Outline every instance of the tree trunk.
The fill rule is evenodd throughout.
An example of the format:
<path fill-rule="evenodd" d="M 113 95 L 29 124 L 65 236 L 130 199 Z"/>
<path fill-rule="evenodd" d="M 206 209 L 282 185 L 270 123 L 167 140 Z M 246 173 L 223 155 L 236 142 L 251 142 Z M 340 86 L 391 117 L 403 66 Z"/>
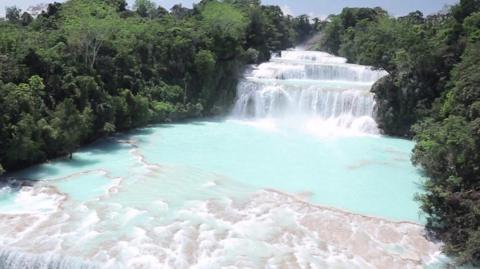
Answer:
<path fill-rule="evenodd" d="M 187 100 L 187 80 L 188 79 L 184 78 L 184 94 L 183 103 L 186 104 Z"/>

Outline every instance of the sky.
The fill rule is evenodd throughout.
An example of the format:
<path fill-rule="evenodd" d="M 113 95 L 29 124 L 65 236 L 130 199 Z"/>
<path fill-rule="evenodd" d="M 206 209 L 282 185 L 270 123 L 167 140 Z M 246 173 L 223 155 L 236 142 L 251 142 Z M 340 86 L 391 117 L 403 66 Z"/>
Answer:
<path fill-rule="evenodd" d="M 345 7 L 375 7 L 379 6 L 387 10 L 391 15 L 400 16 L 407 14 L 412 11 L 418 10 L 422 11 L 426 15 L 434 13 L 441 10 L 447 5 L 455 4 L 459 0 L 262 0 L 262 4 L 279 5 L 283 11 L 292 15 L 296 15 L 307 14 L 313 17 L 318 17 L 323 18 L 330 14 L 337 14 Z M 54 0 L 0 0 L 0 16 L 4 16 L 5 11 L 5 7 L 14 5 L 25 10 L 30 6 L 36 4 L 53 2 Z M 180 3 L 187 7 L 191 7 L 193 2 L 199 0 L 152 0 L 168 9 L 175 4 Z M 127 0 L 131 5 L 135 0 Z M 58 2 L 62 2 L 62 0 L 56 0 Z"/>

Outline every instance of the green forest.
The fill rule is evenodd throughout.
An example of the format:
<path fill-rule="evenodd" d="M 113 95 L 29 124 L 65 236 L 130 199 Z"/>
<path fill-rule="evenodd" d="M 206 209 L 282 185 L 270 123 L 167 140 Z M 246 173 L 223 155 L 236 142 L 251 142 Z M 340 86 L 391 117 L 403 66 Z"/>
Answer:
<path fill-rule="evenodd" d="M 388 75 L 375 83 L 372 90 L 375 95 L 377 122 L 385 134 L 414 140 L 416 144 L 412 156 L 412 162 L 422 168 L 424 193 L 416 196 L 427 218 L 427 227 L 432 237 L 445 242 L 445 252 L 458 258 L 459 263 L 480 265 L 480 0 L 464 0 L 436 14 L 427 16 L 417 11 L 401 17 L 393 17 L 381 8 L 346 8 L 338 15 L 330 15 L 326 21 L 312 20 L 307 16 L 292 17 L 284 14 L 278 6 L 264 6 L 257 0 L 203 0 L 189 9 L 178 4 L 169 11 L 149 0 L 137 0 L 132 8 L 128 8 L 125 0 L 71 0 L 64 3 L 49 3 L 48 9 L 36 17 L 15 7 L 7 7 L 6 18 L 0 21 L 0 174 L 61 156 L 70 157 L 78 147 L 102 137 L 148 124 L 219 115 L 227 112 L 235 98 L 237 81 L 247 65 L 268 61 L 272 53 L 295 46 L 318 34 L 312 49 L 324 51 L 347 58 L 349 62 L 372 66 L 387 71 Z"/>
<path fill-rule="evenodd" d="M 63 4 L 55 3 L 48 5 L 48 9 L 35 18 L 15 7 L 6 8 L 6 19 L 0 21 L 0 113 L 0 172 L 21 168 L 59 156 L 68 156 L 81 145 L 113 133 L 145 125 L 224 113 L 234 100 L 236 83 L 246 65 L 268 60 L 271 53 L 294 46 L 312 34 L 314 27 L 307 16 L 294 17 L 284 15 L 278 6 L 262 6 L 259 0 L 235 0 L 225 1 L 203 0 L 190 9 L 177 4 L 169 11 L 149 0 L 137 0 L 132 9 L 127 9 L 126 0 L 70 0 Z"/>
<path fill-rule="evenodd" d="M 445 252 L 459 257 L 459 262 L 480 265 L 480 0 L 461 0 L 458 4 L 434 15 L 426 16 L 417 11 L 402 17 L 393 17 L 380 8 L 345 8 L 341 14 L 329 17 L 329 21 L 322 33 L 322 41 L 315 45 L 317 49 L 346 57 L 350 62 L 369 65 L 386 70 L 390 74 L 377 82 L 373 88 L 377 104 L 377 122 L 386 134 L 414 139 L 416 143 L 412 158 L 413 162 L 421 167 L 426 178 L 423 184 L 426 193 L 417 196 L 428 219 L 427 227 L 432 234 L 446 243 Z"/>

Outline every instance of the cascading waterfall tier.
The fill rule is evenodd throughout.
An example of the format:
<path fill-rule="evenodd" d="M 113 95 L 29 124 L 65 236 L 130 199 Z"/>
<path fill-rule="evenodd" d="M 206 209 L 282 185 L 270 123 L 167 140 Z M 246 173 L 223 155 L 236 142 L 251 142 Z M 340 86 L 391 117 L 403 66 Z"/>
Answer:
<path fill-rule="evenodd" d="M 291 117 L 302 118 L 300 121 L 305 123 L 315 119 L 319 128 L 339 129 L 374 134 L 378 133 L 378 128 L 373 118 L 375 103 L 370 89 L 374 82 L 387 74 L 383 71 L 374 70 L 370 67 L 346 63 L 346 59 L 334 56 L 324 52 L 310 51 L 291 50 L 282 52 L 280 56 L 274 57 L 270 62 L 264 63 L 248 71 L 238 87 L 237 100 L 233 113 L 235 117 L 244 118 L 268 118 L 283 119 Z"/>

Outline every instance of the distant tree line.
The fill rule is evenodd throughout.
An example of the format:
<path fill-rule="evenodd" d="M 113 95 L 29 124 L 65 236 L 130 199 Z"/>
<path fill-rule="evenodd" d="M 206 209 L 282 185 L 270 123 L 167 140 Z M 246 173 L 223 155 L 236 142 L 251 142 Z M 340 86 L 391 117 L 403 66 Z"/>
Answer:
<path fill-rule="evenodd" d="M 293 17 L 284 15 L 278 6 L 262 6 L 259 0 L 203 0 L 190 9 L 177 4 L 169 11 L 149 0 L 137 0 L 131 11 L 124 0 L 71 0 L 64 3 L 51 3 L 46 10 L 36 17 L 15 7 L 6 8 L 6 19 L 0 19 L 0 174 L 7 170 L 17 169 L 58 156 L 70 156 L 79 145 L 110 134 L 151 123 L 157 123 L 218 114 L 225 111 L 233 101 L 238 77 L 246 64 L 258 63 L 270 59 L 270 54 L 293 46 L 303 41 L 315 31 L 315 27 L 307 16 Z"/>
<path fill-rule="evenodd" d="M 418 11 L 396 18 L 389 16 L 383 9 L 345 8 L 340 15 L 331 16 L 323 32 L 323 38 L 316 48 L 346 57 L 350 62 L 369 65 L 386 70 L 389 74 L 374 85 L 373 89 L 377 103 L 377 121 L 386 134 L 409 137 L 413 137 L 417 143 L 412 156 L 413 162 L 421 166 L 427 178 L 424 184 L 425 193 L 417 196 L 428 219 L 427 229 L 446 243 L 445 249 L 447 253 L 457 255 L 459 262 L 480 266 L 480 0 L 462 0 L 455 5 L 440 13 L 426 17 Z"/>

